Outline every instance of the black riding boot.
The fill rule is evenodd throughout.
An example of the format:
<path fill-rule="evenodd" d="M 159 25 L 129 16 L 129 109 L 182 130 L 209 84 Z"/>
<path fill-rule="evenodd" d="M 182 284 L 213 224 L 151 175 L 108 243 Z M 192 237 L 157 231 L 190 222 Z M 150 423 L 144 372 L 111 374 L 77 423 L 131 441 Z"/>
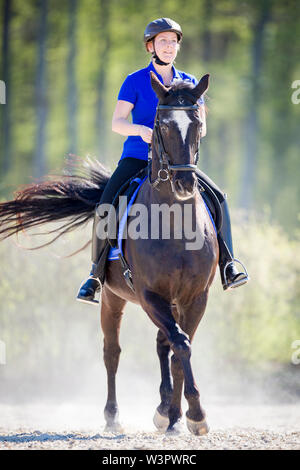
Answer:
<path fill-rule="evenodd" d="M 238 260 L 234 258 L 233 251 L 232 241 L 231 226 L 228 205 L 225 198 L 224 201 L 220 203 L 222 211 L 223 221 L 222 226 L 218 235 L 219 247 L 220 250 L 219 263 L 222 285 L 224 290 L 235 288 L 244 284 L 248 282 L 249 278 L 246 270 L 242 263 Z M 239 271 L 233 262 L 237 262 L 242 265 L 245 271 Z"/>
<path fill-rule="evenodd" d="M 101 292 L 102 286 L 104 282 L 105 264 L 109 246 L 107 238 L 103 239 L 97 236 L 97 224 L 99 223 L 100 219 L 97 213 L 97 207 L 96 209 L 94 219 L 92 241 L 92 268 L 89 276 L 87 280 L 82 284 L 80 288 L 76 300 L 92 304 L 99 304 L 99 301 L 95 299 L 96 293 Z"/>

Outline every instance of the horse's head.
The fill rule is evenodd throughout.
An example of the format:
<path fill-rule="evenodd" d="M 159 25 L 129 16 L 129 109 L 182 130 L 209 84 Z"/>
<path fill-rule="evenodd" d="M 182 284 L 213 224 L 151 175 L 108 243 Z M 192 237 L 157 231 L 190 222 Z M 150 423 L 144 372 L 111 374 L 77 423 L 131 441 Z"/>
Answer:
<path fill-rule="evenodd" d="M 208 89 L 209 75 L 204 75 L 196 86 L 189 82 L 183 81 L 179 82 L 168 88 L 164 86 L 153 72 L 151 72 L 151 85 L 159 100 L 156 117 L 153 135 L 153 158 L 159 158 L 158 175 L 157 182 L 170 180 L 175 196 L 179 199 L 187 199 L 191 197 L 195 190 L 197 181 L 194 173 L 196 168 L 202 123 L 200 117 L 199 109 L 197 102 L 200 96 Z"/>

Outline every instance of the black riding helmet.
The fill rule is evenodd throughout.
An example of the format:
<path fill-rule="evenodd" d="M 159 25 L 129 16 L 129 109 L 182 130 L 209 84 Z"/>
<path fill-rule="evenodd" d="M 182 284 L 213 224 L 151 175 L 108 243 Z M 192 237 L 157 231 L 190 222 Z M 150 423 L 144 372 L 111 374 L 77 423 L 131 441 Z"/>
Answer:
<path fill-rule="evenodd" d="M 163 32 L 175 32 L 177 35 L 179 44 L 181 42 L 183 34 L 180 25 L 171 19 L 169 18 L 160 18 L 149 23 L 146 27 L 144 34 L 144 41 L 145 45 L 150 41 L 155 38 L 156 35 Z M 154 50 L 153 56 L 157 64 L 162 65 L 167 65 L 169 64 L 160 60 Z"/>
<path fill-rule="evenodd" d="M 180 42 L 182 38 L 182 31 L 180 25 L 171 19 L 167 18 L 160 18 L 158 19 L 153 21 L 149 23 L 146 27 L 144 34 L 144 40 L 145 44 L 149 41 L 153 39 L 156 35 L 162 32 L 170 31 L 176 33 L 178 37 L 178 42 Z"/>

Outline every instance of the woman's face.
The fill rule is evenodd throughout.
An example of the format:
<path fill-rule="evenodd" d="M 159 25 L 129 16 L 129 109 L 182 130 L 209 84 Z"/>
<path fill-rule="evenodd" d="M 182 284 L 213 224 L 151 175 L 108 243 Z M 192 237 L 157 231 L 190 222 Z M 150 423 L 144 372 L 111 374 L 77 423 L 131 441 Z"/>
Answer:
<path fill-rule="evenodd" d="M 159 59 L 167 63 L 170 63 L 174 61 L 177 55 L 179 45 L 177 35 L 175 32 L 162 32 L 157 35 L 154 39 L 154 44 L 156 53 Z M 151 41 L 148 46 L 148 50 L 151 52 L 154 52 L 153 42 Z"/>

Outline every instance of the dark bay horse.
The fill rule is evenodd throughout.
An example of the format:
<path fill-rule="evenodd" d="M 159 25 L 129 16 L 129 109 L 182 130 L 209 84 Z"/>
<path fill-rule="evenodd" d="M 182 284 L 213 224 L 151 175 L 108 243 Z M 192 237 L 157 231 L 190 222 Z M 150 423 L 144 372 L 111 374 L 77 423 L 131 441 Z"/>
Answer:
<path fill-rule="evenodd" d="M 201 406 L 199 391 L 195 382 L 191 366 L 191 344 L 198 325 L 205 311 L 209 290 L 214 278 L 219 256 L 217 237 L 211 220 L 197 185 L 195 173 L 201 124 L 197 101 L 208 87 L 209 75 L 204 75 L 196 87 L 186 82 L 181 82 L 169 88 L 164 87 L 155 75 L 151 73 L 151 83 L 159 101 L 153 134 L 151 171 L 141 187 L 135 202 L 148 209 L 146 224 L 150 232 L 153 222 L 150 209 L 156 205 L 175 208 L 185 215 L 185 207 L 189 208 L 189 219 L 198 235 L 200 242 L 196 249 L 186 249 L 191 240 L 182 227 L 178 236 L 173 235 L 179 230 L 174 218 L 169 217 L 171 237 L 164 237 L 163 227 L 159 227 L 157 237 L 131 239 L 129 236 L 123 243 L 124 255 L 131 269 L 134 291 L 125 282 L 121 265 L 116 261 L 108 261 L 105 283 L 102 290 L 101 309 L 101 324 L 104 336 L 104 360 L 107 371 L 108 394 L 104 413 L 108 430 L 119 430 L 115 381 L 120 355 L 119 334 L 123 310 L 128 301 L 139 304 L 158 328 L 157 341 L 157 352 L 161 367 L 160 403 L 155 413 L 154 422 L 158 429 L 173 432 L 179 428 L 182 413 L 181 404 L 183 385 L 188 407 L 186 415 L 188 429 L 195 435 L 205 434 L 208 430 L 204 411 Z M 30 185 L 19 191 L 14 200 L 0 204 L 0 235 L 5 238 L 21 230 L 53 221 L 63 220 L 64 224 L 56 238 L 93 218 L 94 210 L 109 176 L 103 167 L 97 163 L 91 166 L 89 175 L 67 175 L 59 181 L 46 181 Z M 128 224 L 132 218 L 129 213 Z"/>

